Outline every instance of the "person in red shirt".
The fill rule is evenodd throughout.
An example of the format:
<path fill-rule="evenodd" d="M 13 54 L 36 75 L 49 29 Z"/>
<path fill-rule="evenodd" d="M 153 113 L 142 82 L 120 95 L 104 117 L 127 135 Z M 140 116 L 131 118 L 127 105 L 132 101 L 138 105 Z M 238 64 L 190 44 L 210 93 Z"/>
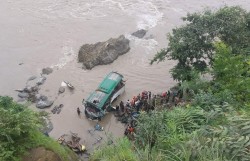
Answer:
<path fill-rule="evenodd" d="M 130 134 L 134 133 L 134 129 L 131 125 L 130 127 L 129 125 L 128 130 Z"/>
<path fill-rule="evenodd" d="M 167 96 L 167 92 L 163 92 L 162 95 L 163 99 L 164 98 Z"/>

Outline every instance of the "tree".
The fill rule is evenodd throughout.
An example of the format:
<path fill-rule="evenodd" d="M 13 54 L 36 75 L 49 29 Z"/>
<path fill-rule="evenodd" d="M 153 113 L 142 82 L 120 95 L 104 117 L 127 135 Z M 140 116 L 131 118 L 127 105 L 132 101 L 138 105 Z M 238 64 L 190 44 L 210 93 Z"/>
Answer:
<path fill-rule="evenodd" d="M 151 64 L 157 61 L 164 61 L 166 58 L 178 61 L 177 64 L 171 71 L 173 78 L 178 81 L 191 80 L 195 78 L 192 71 L 195 71 L 199 73 L 202 73 L 206 71 L 207 67 L 211 65 L 213 61 L 213 55 L 215 51 L 214 45 L 213 45 L 215 41 L 222 41 L 232 47 L 233 53 L 241 53 L 245 54 L 250 47 L 250 14 L 243 9 L 237 6 L 235 7 L 226 7 L 228 6 L 222 8 L 215 12 L 210 10 L 206 10 L 201 13 L 186 14 L 188 15 L 182 19 L 186 24 L 178 28 L 172 30 L 172 34 L 168 34 L 169 43 L 167 48 L 163 49 L 157 53 L 151 62 Z"/>
<path fill-rule="evenodd" d="M 250 65 L 248 62 L 250 61 L 250 57 L 249 55 L 239 54 L 233 54 L 231 48 L 223 43 L 216 43 L 215 45 L 216 51 L 214 56 L 213 69 L 212 73 L 214 77 L 214 82 L 220 86 L 220 92 L 224 90 L 228 90 L 234 94 L 235 100 L 242 102 L 249 102 L 250 94 Z"/>
<path fill-rule="evenodd" d="M 28 147 L 30 147 L 33 142 L 31 136 L 35 133 L 33 132 L 38 131 L 38 127 L 42 124 L 40 124 L 40 119 L 39 114 L 32 111 L 22 105 L 16 103 L 9 97 L 4 97 L 0 96 L 0 160 L 18 160 L 18 155 L 23 153 L 27 148 Z"/>

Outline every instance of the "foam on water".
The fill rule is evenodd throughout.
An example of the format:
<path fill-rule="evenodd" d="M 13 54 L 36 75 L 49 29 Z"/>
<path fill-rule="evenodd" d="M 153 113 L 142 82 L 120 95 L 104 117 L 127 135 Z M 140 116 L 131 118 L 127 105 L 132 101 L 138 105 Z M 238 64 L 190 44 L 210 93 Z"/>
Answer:
<path fill-rule="evenodd" d="M 163 13 L 158 10 L 164 2 L 163 0 L 126 0 L 128 1 L 120 0 L 89 0 L 85 1 L 77 0 L 40 0 L 38 1 L 28 0 L 24 2 L 15 1 L 13 0 L 12 3 L 18 4 L 16 9 L 17 9 L 26 14 L 30 14 L 36 17 L 49 19 L 64 18 L 68 19 L 69 18 L 74 18 L 86 20 L 116 15 L 117 16 L 122 15 L 126 15 L 135 18 L 137 22 L 137 29 L 149 29 L 155 27 L 159 21 L 161 21 L 163 17 Z M 28 2 L 34 5 L 27 5 Z M 29 8 L 26 7 L 29 6 Z"/>
<path fill-rule="evenodd" d="M 155 54 L 157 51 L 154 49 L 158 46 L 158 42 L 154 39 L 140 39 L 129 34 L 126 34 L 125 37 L 129 39 L 131 42 L 131 46 L 135 46 L 132 48 L 140 48 L 141 53 L 132 53 L 137 55 L 132 56 L 137 58 L 133 59 L 131 59 L 131 64 L 141 67 L 146 68 L 150 65 L 149 64 L 148 55 L 151 54 Z"/>
<path fill-rule="evenodd" d="M 73 49 L 72 45 L 69 45 L 73 42 L 72 41 L 68 41 L 66 44 L 66 45 L 63 46 L 61 50 L 61 52 L 63 56 L 59 59 L 58 63 L 51 66 L 52 68 L 56 68 L 59 69 L 63 67 L 68 63 L 72 61 L 76 58 L 76 55 Z"/>
<path fill-rule="evenodd" d="M 155 27 L 159 21 L 161 21 L 163 17 L 163 13 L 161 13 L 158 9 L 158 8 L 154 3 L 157 1 L 153 0 L 146 0 L 148 1 L 142 0 L 131 1 L 127 1 L 126 2 L 122 1 L 121 0 L 119 5 L 120 7 L 127 15 L 135 17 L 137 21 L 137 28 L 140 29 L 149 29 Z"/>
<path fill-rule="evenodd" d="M 19 2 L 12 2 L 15 3 L 19 3 L 17 9 L 24 13 L 28 14 L 32 13 L 33 16 L 41 18 L 53 19 L 60 18 L 67 18 L 65 19 L 71 18 L 86 19 L 84 20 L 93 18 L 105 17 L 106 13 L 101 10 L 104 6 L 103 2 L 97 2 L 99 1 L 93 2 L 94 1 L 85 2 L 78 0 L 45 0 L 41 1 L 33 1 L 29 3 L 33 3 L 32 7 L 28 8 L 27 8 L 25 3 Z"/>
<path fill-rule="evenodd" d="M 151 54 L 152 52 L 155 48 L 156 46 L 157 48 L 158 42 L 154 39 L 140 39 L 129 34 L 126 34 L 125 37 L 131 41 L 134 42 L 135 46 L 140 46 L 144 48 L 145 48 L 145 53 L 147 54 Z"/>

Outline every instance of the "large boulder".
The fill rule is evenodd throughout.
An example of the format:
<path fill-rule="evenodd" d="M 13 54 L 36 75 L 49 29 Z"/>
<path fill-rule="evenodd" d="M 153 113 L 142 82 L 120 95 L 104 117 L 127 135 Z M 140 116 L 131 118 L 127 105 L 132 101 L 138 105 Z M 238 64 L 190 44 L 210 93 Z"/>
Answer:
<path fill-rule="evenodd" d="M 103 65 L 111 63 L 119 57 L 117 56 L 119 56 L 126 53 L 130 50 L 129 41 L 130 40 L 126 39 L 124 35 L 122 35 L 117 38 L 112 38 L 108 40 L 105 42 L 99 42 L 95 44 L 86 44 L 81 47 L 78 56 L 78 61 L 83 63 L 83 66 L 87 69 L 91 69 L 95 66 L 98 65 Z"/>

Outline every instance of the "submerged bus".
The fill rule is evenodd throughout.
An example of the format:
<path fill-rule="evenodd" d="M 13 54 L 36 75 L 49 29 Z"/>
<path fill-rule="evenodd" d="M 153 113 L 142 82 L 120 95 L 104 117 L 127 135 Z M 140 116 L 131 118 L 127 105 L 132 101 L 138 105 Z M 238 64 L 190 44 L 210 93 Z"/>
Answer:
<path fill-rule="evenodd" d="M 120 74 L 116 72 L 110 72 L 103 80 L 95 91 L 91 93 L 87 99 L 83 101 L 83 105 L 85 106 L 85 116 L 91 119 L 101 119 L 106 113 L 106 112 L 112 108 L 111 103 L 119 96 L 125 91 L 125 85 L 123 79 L 123 75 Z"/>

